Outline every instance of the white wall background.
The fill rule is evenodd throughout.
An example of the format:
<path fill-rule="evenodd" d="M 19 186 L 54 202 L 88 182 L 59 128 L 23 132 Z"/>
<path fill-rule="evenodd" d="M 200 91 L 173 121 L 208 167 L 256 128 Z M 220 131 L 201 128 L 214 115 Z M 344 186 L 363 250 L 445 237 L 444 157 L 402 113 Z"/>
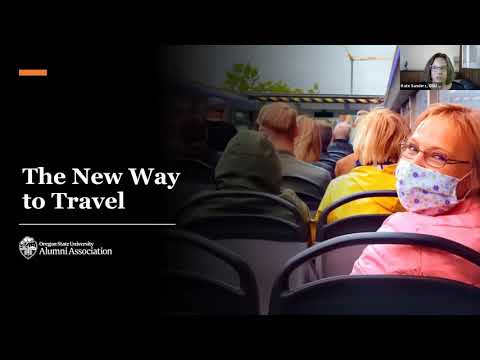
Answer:
<path fill-rule="evenodd" d="M 480 45 L 463 45 L 462 48 L 462 60 L 463 62 L 462 67 L 467 68 L 480 69 Z"/>
<path fill-rule="evenodd" d="M 400 45 L 400 70 L 404 70 L 404 64 L 407 59 L 408 63 L 408 70 L 423 71 L 430 57 L 436 53 L 443 53 L 447 54 L 454 65 L 455 71 L 459 71 L 460 45 Z M 457 62 L 454 61 L 457 57 Z"/>
<path fill-rule="evenodd" d="M 396 45 L 382 46 L 373 46 L 305 45 L 278 45 L 272 46 L 250 45 L 196 45 L 194 46 L 178 46 L 170 47 L 167 54 L 165 71 L 171 74 L 176 74 L 187 80 L 192 80 L 216 86 L 222 86 L 225 79 L 225 71 L 230 70 L 235 63 L 250 63 L 258 67 L 263 80 L 285 80 L 291 87 L 310 88 L 316 81 L 319 85 L 319 94 L 350 94 L 350 61 L 347 56 L 346 49 L 354 56 L 376 56 L 389 57 L 389 60 L 375 61 L 356 61 L 354 65 L 354 94 L 371 95 L 384 95 Z"/>
<path fill-rule="evenodd" d="M 353 94 L 373 95 L 384 95 L 391 69 L 396 46 L 349 46 L 347 47 L 353 57 L 368 57 L 373 56 L 381 58 L 386 58 L 386 60 L 379 60 L 357 61 L 354 62 L 354 69 Z"/>

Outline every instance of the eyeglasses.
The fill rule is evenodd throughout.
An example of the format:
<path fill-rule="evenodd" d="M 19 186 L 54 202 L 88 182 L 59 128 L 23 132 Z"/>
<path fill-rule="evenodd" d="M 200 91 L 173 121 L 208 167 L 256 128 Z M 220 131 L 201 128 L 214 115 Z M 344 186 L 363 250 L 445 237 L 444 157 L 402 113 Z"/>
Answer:
<path fill-rule="evenodd" d="M 401 148 L 402 156 L 408 159 L 412 159 L 416 157 L 420 152 L 423 153 L 425 163 L 433 167 L 437 168 L 441 168 L 447 164 L 466 164 L 471 162 L 467 161 L 459 160 L 449 159 L 447 155 L 443 153 L 436 150 L 430 151 L 423 151 L 419 150 L 418 146 L 411 142 L 401 143 Z"/>
<path fill-rule="evenodd" d="M 442 71 L 442 72 L 447 70 L 448 67 L 446 66 L 435 66 L 431 65 L 430 67 L 432 71 Z"/>

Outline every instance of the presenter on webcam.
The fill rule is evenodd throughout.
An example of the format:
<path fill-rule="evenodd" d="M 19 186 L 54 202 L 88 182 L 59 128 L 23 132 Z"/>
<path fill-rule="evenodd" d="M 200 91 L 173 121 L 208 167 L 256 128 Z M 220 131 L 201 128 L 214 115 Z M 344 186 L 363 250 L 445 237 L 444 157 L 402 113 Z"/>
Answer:
<path fill-rule="evenodd" d="M 429 84 L 431 89 L 444 90 L 462 90 L 464 89 L 462 85 L 453 81 L 455 77 L 455 73 L 454 68 L 451 61 L 447 55 L 442 53 L 435 53 L 429 60 L 426 65 L 425 70 L 425 81 Z"/>

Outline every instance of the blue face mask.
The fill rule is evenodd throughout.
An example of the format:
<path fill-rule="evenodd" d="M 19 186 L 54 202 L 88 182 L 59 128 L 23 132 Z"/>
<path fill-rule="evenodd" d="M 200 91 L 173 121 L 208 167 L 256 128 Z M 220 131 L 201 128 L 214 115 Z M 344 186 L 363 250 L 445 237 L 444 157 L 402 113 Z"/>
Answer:
<path fill-rule="evenodd" d="M 437 215 L 447 211 L 465 199 L 468 195 L 470 191 L 465 195 L 463 199 L 457 199 L 456 191 L 458 183 L 470 175 L 472 170 L 460 179 L 450 176 L 442 174 L 436 171 L 421 167 L 403 159 L 399 161 L 396 171 L 396 177 L 397 179 L 396 186 L 399 199 L 403 207 L 407 210 L 413 212 L 419 212 L 429 215 Z"/>

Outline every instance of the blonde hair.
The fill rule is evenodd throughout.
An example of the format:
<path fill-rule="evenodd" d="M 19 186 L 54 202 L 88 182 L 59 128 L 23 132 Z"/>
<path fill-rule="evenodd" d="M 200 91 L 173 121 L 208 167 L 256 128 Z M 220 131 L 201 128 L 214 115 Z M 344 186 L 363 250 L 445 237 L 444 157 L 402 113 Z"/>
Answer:
<path fill-rule="evenodd" d="M 297 159 L 310 163 L 314 162 L 319 160 L 322 146 L 321 145 L 320 131 L 317 122 L 309 117 L 303 115 L 296 118 L 298 133 L 294 140 L 294 154 Z"/>
<path fill-rule="evenodd" d="M 375 109 L 362 117 L 362 121 L 358 125 L 354 141 L 354 152 L 358 154 L 360 163 L 364 165 L 373 165 L 382 164 L 388 162 L 398 162 L 401 152 L 401 143 L 406 140 L 409 135 L 410 131 L 406 121 L 399 114 L 387 109 Z"/>
<path fill-rule="evenodd" d="M 280 102 L 272 103 L 263 106 L 260 111 L 257 118 L 257 124 L 263 126 L 276 132 L 283 133 L 287 134 L 293 138 L 295 136 L 296 128 L 296 123 L 297 111 L 290 106 L 286 103 Z"/>
<path fill-rule="evenodd" d="M 356 115 L 356 117 L 354 121 L 353 122 L 352 127 L 357 127 L 363 117 L 369 113 L 367 110 L 359 110 Z"/>
<path fill-rule="evenodd" d="M 472 150 L 472 157 L 470 160 L 472 164 L 472 193 L 480 194 L 480 110 L 470 108 L 457 104 L 435 104 L 432 105 L 419 115 L 415 122 L 417 126 L 427 118 L 447 118 L 452 121 L 459 131 L 461 138 L 469 144 Z"/>

